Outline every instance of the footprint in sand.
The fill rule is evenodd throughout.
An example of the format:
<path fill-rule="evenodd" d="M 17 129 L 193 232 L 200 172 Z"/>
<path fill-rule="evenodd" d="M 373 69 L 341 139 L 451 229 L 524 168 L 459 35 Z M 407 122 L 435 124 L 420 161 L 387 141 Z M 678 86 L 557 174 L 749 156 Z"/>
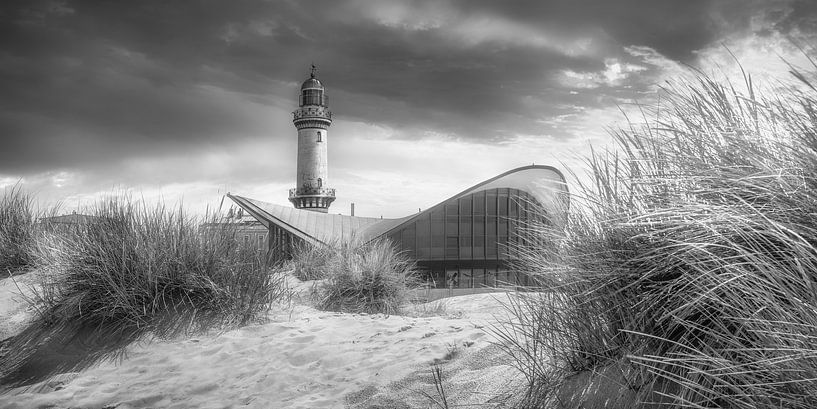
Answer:
<path fill-rule="evenodd" d="M 312 342 L 316 337 L 315 335 L 306 335 L 308 336 L 292 337 L 290 340 L 295 343 L 302 344 L 304 344 Z"/>
<path fill-rule="evenodd" d="M 291 366 L 296 367 L 301 367 L 307 365 L 310 367 L 316 363 L 314 362 L 320 362 L 321 358 L 320 354 L 313 352 L 309 352 L 305 353 L 296 353 L 291 355 L 287 357 L 287 361 Z M 320 365 L 320 363 L 317 364 Z"/>
<path fill-rule="evenodd" d="M 197 354 L 199 356 L 210 356 L 214 355 L 222 350 L 223 346 L 224 345 L 217 345 L 213 347 L 206 349 L 202 351 Z"/>
<path fill-rule="evenodd" d="M 485 333 L 474 333 L 469 336 L 468 339 L 472 340 L 476 340 L 485 336 Z"/>
<path fill-rule="evenodd" d="M 154 395 L 145 397 L 119 403 L 125 407 L 149 407 L 153 406 L 157 403 L 165 399 L 165 397 L 161 395 Z"/>
<path fill-rule="evenodd" d="M 189 390 L 189 394 L 192 395 L 199 395 L 215 390 L 219 388 L 219 385 L 215 383 L 206 383 L 204 384 L 196 387 Z"/>
<path fill-rule="evenodd" d="M 275 325 L 277 326 L 272 326 L 266 330 L 269 335 L 278 335 L 285 332 L 298 329 L 298 327 L 294 326 L 281 325 Z"/>

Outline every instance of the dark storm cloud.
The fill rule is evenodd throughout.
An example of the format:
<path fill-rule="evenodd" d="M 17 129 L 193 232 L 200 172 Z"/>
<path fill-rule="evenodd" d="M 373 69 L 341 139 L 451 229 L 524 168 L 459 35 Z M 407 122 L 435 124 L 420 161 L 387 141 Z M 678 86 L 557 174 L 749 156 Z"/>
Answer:
<path fill-rule="evenodd" d="M 807 33 L 817 33 L 817 2 L 810 0 L 797 0 L 792 3 L 790 12 L 786 13 L 776 10 L 779 20 L 775 28 L 782 32 L 787 33 L 797 30 Z"/>
<path fill-rule="evenodd" d="M 37 171 L 167 152 L 181 152 L 207 144 L 218 145 L 267 134 L 272 138 L 290 134 L 287 117 L 265 118 L 256 106 L 292 110 L 298 82 L 306 76 L 309 62 L 317 63 L 339 118 L 386 125 L 404 131 L 399 137 L 415 137 L 427 131 L 475 140 L 502 141 L 519 134 L 539 134 L 551 131 L 541 120 L 570 112 L 570 106 L 601 106 L 646 90 L 657 68 L 645 66 L 641 79 L 629 79 L 626 84 L 596 82 L 592 91 L 577 93 L 555 79 L 565 71 L 594 74 L 608 69 L 607 60 L 640 64 L 624 47 L 644 46 L 682 62 L 694 63 L 695 52 L 731 30 L 746 26 L 754 8 L 741 1 L 588 1 L 513 1 L 398 2 L 326 1 L 242 1 L 182 2 L 150 1 L 80 1 L 4 2 L 0 14 L 0 134 L 4 140 L 0 156 L 0 173 Z M 782 21 L 788 27 L 805 27 L 811 20 Z"/>
<path fill-rule="evenodd" d="M 479 6 L 498 14 L 507 16 L 515 21 L 539 25 L 556 26 L 558 30 L 576 33 L 598 30 L 607 34 L 618 43 L 624 45 L 641 45 L 650 47 L 671 58 L 689 62 L 693 57 L 691 52 L 705 45 L 722 33 L 715 25 L 716 0 L 652 0 L 648 1 L 638 0 L 600 1 L 593 0 L 541 1 L 531 0 L 512 2 L 478 1 Z M 731 9 L 739 5 L 739 1 L 722 1 L 723 5 Z M 474 2 L 467 1 L 468 5 L 474 6 Z"/>

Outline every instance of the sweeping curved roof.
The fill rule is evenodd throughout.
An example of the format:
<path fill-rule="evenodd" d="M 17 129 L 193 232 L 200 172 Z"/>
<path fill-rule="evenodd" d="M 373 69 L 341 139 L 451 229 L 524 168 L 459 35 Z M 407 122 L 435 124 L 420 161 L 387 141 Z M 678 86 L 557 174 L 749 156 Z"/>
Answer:
<path fill-rule="evenodd" d="M 326 243 L 336 240 L 346 241 L 354 239 L 366 242 L 382 236 L 429 211 L 437 205 L 431 207 L 423 212 L 401 218 L 389 219 L 351 216 L 316 212 L 263 202 L 227 193 L 228 197 L 266 226 L 270 227 L 271 223 L 306 241 Z M 532 196 L 553 215 L 562 215 L 566 213 L 568 204 L 568 191 L 564 176 L 559 170 L 550 166 L 532 165 L 514 169 L 478 184 L 447 199 L 442 203 L 485 190 L 497 188 L 511 188 L 524 191 Z"/>

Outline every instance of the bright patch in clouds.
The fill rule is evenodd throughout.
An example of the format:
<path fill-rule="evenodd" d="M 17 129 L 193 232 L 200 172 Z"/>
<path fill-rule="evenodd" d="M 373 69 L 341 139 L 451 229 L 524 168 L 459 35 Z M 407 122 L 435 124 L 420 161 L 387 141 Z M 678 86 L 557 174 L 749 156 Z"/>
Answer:
<path fill-rule="evenodd" d="M 610 87 L 615 87 L 623 85 L 627 79 L 647 69 L 646 67 L 634 64 L 620 62 L 617 58 L 604 59 L 605 70 L 594 72 L 578 72 L 571 70 L 563 70 L 560 80 L 565 87 L 591 89 L 603 86 Z"/>

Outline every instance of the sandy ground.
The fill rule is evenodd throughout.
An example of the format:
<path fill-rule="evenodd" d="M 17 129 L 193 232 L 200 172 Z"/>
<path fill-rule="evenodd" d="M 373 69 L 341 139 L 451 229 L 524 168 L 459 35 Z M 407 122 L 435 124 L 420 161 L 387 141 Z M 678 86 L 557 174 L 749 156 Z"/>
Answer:
<path fill-rule="evenodd" d="M 31 297 L 32 293 L 31 286 L 34 285 L 37 278 L 35 273 L 19 275 L 11 278 L 0 276 L 0 341 L 1 341 L 20 331 L 25 323 L 34 313 L 25 301 L 27 297 Z"/>
<path fill-rule="evenodd" d="M 209 333 L 186 339 L 152 341 L 129 346 L 125 360 L 118 362 L 104 362 L 80 373 L 68 373 L 31 387 L 14 389 L 0 396 L 0 408 L 219 408 L 242 407 L 273 408 L 424 408 L 435 407 L 441 399 L 434 386 L 431 367 L 435 362 L 440 366 L 449 405 L 489 407 L 504 407 L 501 402 L 521 380 L 499 348 L 493 346 L 488 327 L 505 316 L 500 304 L 508 296 L 501 293 L 461 296 L 415 307 L 415 316 L 348 314 L 319 311 L 307 305 L 281 306 L 270 313 L 268 322 L 221 333 Z M 14 284 L 5 279 L 0 282 L 0 322 L 10 323 L 0 329 L 0 339 L 15 331 L 31 313 L 21 302 Z M 443 313 L 437 306 L 444 302 Z"/>

